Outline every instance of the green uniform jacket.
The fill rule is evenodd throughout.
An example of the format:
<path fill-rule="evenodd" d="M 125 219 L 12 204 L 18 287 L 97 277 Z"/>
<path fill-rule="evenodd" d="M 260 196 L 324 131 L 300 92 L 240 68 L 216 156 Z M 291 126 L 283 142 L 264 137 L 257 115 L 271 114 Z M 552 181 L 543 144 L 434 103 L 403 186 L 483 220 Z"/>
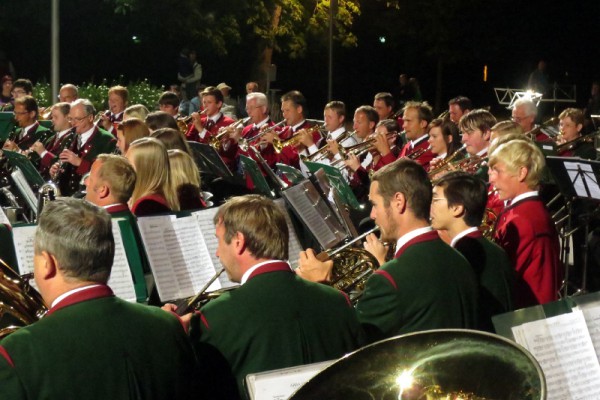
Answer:
<path fill-rule="evenodd" d="M 455 243 L 455 247 L 470 263 L 479 281 L 479 329 L 494 332 L 491 316 L 508 312 L 513 310 L 513 290 L 515 282 L 515 276 L 514 269 L 508 256 L 502 248 L 482 236 L 481 232 L 477 231 L 468 234 L 461 238 Z"/>
<path fill-rule="evenodd" d="M 478 284 L 474 273 L 465 258 L 441 240 L 436 231 L 429 231 L 410 240 L 396 253 L 396 258 L 386 263 L 367 280 L 364 293 L 357 305 L 358 318 L 365 330 L 370 341 L 379 340 L 401 334 L 434 329 L 453 328 L 476 328 Z"/>
<path fill-rule="evenodd" d="M 108 286 L 100 285 L 70 295 L 53 308 L 39 321 L 7 336 L 0 344 L 0 399 L 36 399 L 162 399 L 167 400 L 187 398 L 196 365 L 192 350 L 180 321 L 174 316 L 160 309 L 126 302 L 115 297 Z"/>
<path fill-rule="evenodd" d="M 190 331 L 193 345 L 208 344 L 217 349 L 227 361 L 235 377 L 241 393 L 244 393 L 242 382 L 248 374 L 305 364 L 336 359 L 354 350 L 363 344 L 363 333 L 351 304 L 345 294 L 325 285 L 310 282 L 296 276 L 286 262 L 274 261 L 257 268 L 241 287 L 224 294 L 201 309 L 201 313 L 193 316 Z"/>

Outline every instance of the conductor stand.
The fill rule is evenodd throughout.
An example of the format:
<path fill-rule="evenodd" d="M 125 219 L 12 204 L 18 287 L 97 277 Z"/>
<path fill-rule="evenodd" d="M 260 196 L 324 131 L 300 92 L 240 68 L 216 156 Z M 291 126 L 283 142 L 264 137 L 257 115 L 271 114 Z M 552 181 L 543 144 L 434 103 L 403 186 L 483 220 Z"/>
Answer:
<path fill-rule="evenodd" d="M 569 295 L 569 279 L 570 265 L 567 258 L 568 254 L 568 243 L 563 243 L 563 250 L 565 270 L 565 276 L 563 284 L 564 297 L 579 295 L 587 292 L 587 282 L 589 255 L 588 239 L 591 221 L 597 216 L 600 203 L 600 162 L 575 158 L 553 157 L 547 157 L 548 166 L 562 194 L 568 200 L 568 222 L 561 235 L 562 240 L 568 241 L 568 237 L 573 236 L 575 246 L 577 248 L 576 244 L 577 238 L 581 239 L 580 248 L 582 252 L 581 263 L 581 287 Z M 582 229 L 585 235 L 572 236 Z"/>

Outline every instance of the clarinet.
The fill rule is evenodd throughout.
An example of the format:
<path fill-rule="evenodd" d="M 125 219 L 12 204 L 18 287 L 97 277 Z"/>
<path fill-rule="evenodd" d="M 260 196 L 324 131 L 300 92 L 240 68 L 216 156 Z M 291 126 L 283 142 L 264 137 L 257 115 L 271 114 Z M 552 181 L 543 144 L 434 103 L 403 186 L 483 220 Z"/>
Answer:
<path fill-rule="evenodd" d="M 77 135 L 75 132 L 75 127 L 66 135 L 70 135 L 64 140 L 64 145 L 62 149 L 68 149 L 74 152 L 74 145 Z M 62 176 L 67 169 L 63 161 L 59 159 L 58 163 L 59 165 L 58 171 L 54 175 L 52 178 L 53 182 L 58 185 L 60 182 Z"/>

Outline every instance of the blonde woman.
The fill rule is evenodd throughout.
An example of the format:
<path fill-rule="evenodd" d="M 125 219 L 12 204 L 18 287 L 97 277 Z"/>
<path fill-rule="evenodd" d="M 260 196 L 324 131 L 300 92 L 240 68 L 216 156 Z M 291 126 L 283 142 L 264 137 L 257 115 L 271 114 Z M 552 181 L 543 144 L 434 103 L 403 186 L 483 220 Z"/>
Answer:
<path fill-rule="evenodd" d="M 201 187 L 199 170 L 191 156 L 182 150 L 176 149 L 170 149 L 168 152 L 172 178 L 171 182 L 173 190 L 177 195 L 180 206 L 180 210 L 192 210 L 206 208 L 206 204 L 202 198 L 200 188 Z"/>
<path fill-rule="evenodd" d="M 172 189 L 169 159 L 166 148 L 159 140 L 149 137 L 145 137 L 132 142 L 126 154 L 126 158 L 130 161 L 136 171 L 137 177 L 136 183 L 129 203 L 132 213 L 137 216 L 144 216 L 159 213 L 179 210 L 179 204 L 176 193 Z"/>
<path fill-rule="evenodd" d="M 140 138 L 150 136 L 150 132 L 146 124 L 140 119 L 135 118 L 131 118 L 127 120 L 122 122 L 117 125 L 117 147 L 123 155 L 127 152 L 129 145 L 134 141 Z"/>

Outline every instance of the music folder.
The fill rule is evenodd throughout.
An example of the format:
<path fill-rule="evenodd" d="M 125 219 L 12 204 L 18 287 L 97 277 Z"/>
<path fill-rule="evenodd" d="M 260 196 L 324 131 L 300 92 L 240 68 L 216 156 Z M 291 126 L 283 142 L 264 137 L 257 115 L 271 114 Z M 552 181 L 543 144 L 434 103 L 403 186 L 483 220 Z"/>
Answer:
<path fill-rule="evenodd" d="M 275 198 L 276 196 L 275 192 L 270 188 L 268 183 L 265 177 L 262 173 L 259 167 L 257 162 L 251 158 L 240 154 L 240 161 L 243 167 L 246 174 L 247 174 L 254 185 L 254 189 L 258 192 L 266 196 L 271 198 Z"/>

